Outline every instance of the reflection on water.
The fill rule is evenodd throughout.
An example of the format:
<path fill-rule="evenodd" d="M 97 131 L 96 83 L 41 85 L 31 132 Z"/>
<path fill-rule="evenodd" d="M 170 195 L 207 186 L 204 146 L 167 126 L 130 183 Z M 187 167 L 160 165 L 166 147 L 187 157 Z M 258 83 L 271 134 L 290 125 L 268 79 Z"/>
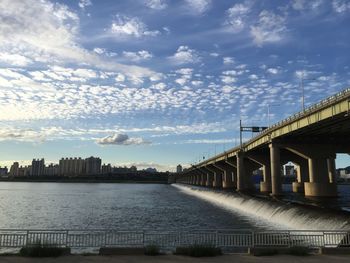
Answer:
<path fill-rule="evenodd" d="M 255 222 L 244 216 L 230 212 L 200 199 L 183 194 L 177 189 L 169 185 L 145 184 L 121 184 L 57 183 L 26 183 L 0 182 L 0 228 L 16 228 L 23 229 L 27 228 L 44 229 L 92 229 L 111 228 L 125 230 L 133 230 L 137 229 L 152 230 L 205 229 L 230 229 L 259 227 L 260 222 Z"/>

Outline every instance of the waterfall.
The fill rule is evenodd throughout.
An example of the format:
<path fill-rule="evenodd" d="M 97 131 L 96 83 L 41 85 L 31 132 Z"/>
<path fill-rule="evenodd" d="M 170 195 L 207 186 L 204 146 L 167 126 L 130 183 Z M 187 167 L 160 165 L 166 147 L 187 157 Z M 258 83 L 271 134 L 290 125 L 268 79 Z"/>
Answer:
<path fill-rule="evenodd" d="M 350 230 L 350 216 L 343 213 L 330 212 L 320 208 L 287 203 L 285 202 L 269 199 L 264 199 L 251 196 L 247 196 L 232 192 L 228 193 L 221 191 L 217 191 L 210 189 L 173 184 L 177 189 L 186 194 L 194 196 L 202 199 L 213 204 L 226 209 L 231 212 L 249 217 L 256 222 L 263 221 L 267 226 L 278 229 L 303 230 Z"/>

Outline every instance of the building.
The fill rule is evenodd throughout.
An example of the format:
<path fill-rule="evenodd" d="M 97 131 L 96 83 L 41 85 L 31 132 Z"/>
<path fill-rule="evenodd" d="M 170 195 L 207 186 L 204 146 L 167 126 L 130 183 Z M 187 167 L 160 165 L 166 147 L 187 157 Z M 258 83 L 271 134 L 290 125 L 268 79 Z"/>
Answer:
<path fill-rule="evenodd" d="M 177 165 L 176 170 L 177 173 L 181 173 L 183 170 L 181 165 L 179 165 L 181 164 Z"/>
<path fill-rule="evenodd" d="M 37 159 L 33 159 L 31 169 L 31 176 L 43 176 L 45 171 L 45 162 L 43 158 L 41 160 Z"/>
<path fill-rule="evenodd" d="M 59 170 L 58 174 L 61 176 L 79 176 L 84 175 L 85 171 L 85 160 L 79 157 L 79 158 L 74 157 L 76 158 L 61 158 L 59 161 Z"/>
<path fill-rule="evenodd" d="M 51 163 L 50 165 L 44 168 L 44 172 L 46 176 L 58 176 L 59 174 L 59 165 L 55 164 L 57 165 L 55 165 Z"/>
<path fill-rule="evenodd" d="M 296 174 L 295 169 L 296 168 L 292 165 L 285 165 L 285 175 L 288 176 L 294 176 Z"/>
<path fill-rule="evenodd" d="M 102 174 L 107 175 L 107 174 L 111 174 L 112 173 L 112 169 L 111 164 L 103 164 L 102 167 Z"/>
<path fill-rule="evenodd" d="M 7 176 L 8 174 L 8 169 L 5 165 L 5 167 L 0 167 L 0 176 Z"/>
<path fill-rule="evenodd" d="M 17 162 L 15 162 L 11 165 L 10 170 L 10 176 L 19 176 L 19 163 Z"/>
<path fill-rule="evenodd" d="M 101 173 L 101 160 L 100 158 L 91 156 L 91 157 L 85 159 L 85 169 L 86 175 L 97 175 Z"/>

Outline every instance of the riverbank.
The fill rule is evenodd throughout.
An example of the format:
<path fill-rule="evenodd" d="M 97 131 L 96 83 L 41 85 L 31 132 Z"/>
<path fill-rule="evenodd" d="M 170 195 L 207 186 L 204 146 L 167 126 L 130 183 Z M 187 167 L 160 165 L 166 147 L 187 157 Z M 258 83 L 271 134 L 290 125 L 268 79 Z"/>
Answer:
<path fill-rule="evenodd" d="M 192 262 L 205 263 L 230 263 L 234 262 L 247 263 L 257 262 L 262 263 L 278 263 L 282 262 L 287 263 L 310 263 L 323 262 L 342 263 L 349 262 L 350 256 L 344 255 L 324 255 L 298 256 L 282 255 L 258 257 L 240 254 L 236 254 L 232 255 L 226 255 L 215 257 L 197 258 L 172 255 L 150 256 L 137 255 L 133 256 L 92 256 L 72 255 L 53 258 L 29 258 L 14 256 L 0 256 L 0 262 L 9 263 L 32 263 L 36 262 L 49 263 L 84 263 L 82 262 L 95 263 L 105 262 L 112 263 L 188 263 Z"/>

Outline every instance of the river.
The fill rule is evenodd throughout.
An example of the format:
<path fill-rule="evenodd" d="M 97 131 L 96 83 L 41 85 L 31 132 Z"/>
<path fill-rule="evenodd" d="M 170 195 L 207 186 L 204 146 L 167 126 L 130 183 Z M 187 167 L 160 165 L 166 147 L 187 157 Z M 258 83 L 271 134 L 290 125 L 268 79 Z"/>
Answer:
<path fill-rule="evenodd" d="M 281 217 L 275 218 L 268 216 L 260 216 L 269 209 L 274 209 L 272 213 L 277 216 L 276 211 L 281 211 L 281 205 L 262 200 L 256 200 L 230 193 L 190 187 L 158 184 L 121 184 L 89 183 L 52 183 L 0 182 L 0 229 L 97 229 L 142 230 L 177 230 L 230 229 L 263 229 L 276 227 L 276 220 L 289 220 Z M 300 221 L 298 225 L 283 224 L 279 227 L 288 227 L 295 228 L 301 225 L 308 229 L 307 221 Z M 350 186 L 341 186 L 341 195 L 350 192 Z M 345 224 L 348 216 L 344 215 L 338 221 L 345 222 L 334 226 L 339 228 Z M 293 217 L 299 213 L 305 215 L 305 211 L 295 210 L 293 206 Z M 310 220 L 314 217 L 320 218 L 319 213 L 306 218 Z M 333 222 L 319 221 L 320 227 L 324 224 L 329 224 Z M 288 216 L 285 209 L 283 215 Z"/>

